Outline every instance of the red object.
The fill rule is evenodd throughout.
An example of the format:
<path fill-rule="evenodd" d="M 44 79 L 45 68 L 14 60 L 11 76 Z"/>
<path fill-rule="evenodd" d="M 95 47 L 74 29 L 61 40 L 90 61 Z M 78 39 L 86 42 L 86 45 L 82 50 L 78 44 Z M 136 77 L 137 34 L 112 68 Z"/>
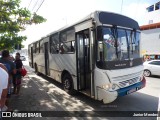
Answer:
<path fill-rule="evenodd" d="M 27 73 L 26 69 L 23 67 L 21 70 L 21 75 L 24 77 Z"/>
<path fill-rule="evenodd" d="M 143 85 L 142 88 L 146 86 L 146 80 L 144 76 L 143 75 L 143 80 L 142 81 Z"/>

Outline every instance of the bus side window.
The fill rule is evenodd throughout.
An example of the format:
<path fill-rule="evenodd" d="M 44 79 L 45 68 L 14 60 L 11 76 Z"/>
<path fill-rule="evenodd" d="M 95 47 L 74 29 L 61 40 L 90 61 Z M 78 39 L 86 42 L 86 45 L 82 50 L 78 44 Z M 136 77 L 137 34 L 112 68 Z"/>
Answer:
<path fill-rule="evenodd" d="M 75 50 L 73 46 L 71 46 L 71 52 L 75 52 L 73 51 Z"/>
<path fill-rule="evenodd" d="M 103 61 L 103 45 L 102 41 L 98 41 L 98 58 L 97 56 L 98 60 L 97 58 L 98 61 Z"/>
<path fill-rule="evenodd" d="M 75 52 L 75 41 L 72 41 L 71 44 L 71 52 Z"/>
<path fill-rule="evenodd" d="M 61 43 L 60 50 L 60 54 L 63 54 L 64 52 L 64 48 L 63 43 Z"/>

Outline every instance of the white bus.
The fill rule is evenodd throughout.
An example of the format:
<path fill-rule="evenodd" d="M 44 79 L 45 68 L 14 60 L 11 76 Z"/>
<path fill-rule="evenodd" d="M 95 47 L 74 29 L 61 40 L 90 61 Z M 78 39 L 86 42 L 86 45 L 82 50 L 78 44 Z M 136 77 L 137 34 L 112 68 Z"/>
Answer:
<path fill-rule="evenodd" d="M 140 32 L 138 23 L 134 20 L 125 16 L 118 14 L 107 12 L 101 11 L 97 11 L 92 13 L 80 21 L 70 26 L 56 31 L 37 41 L 30 44 L 28 49 L 29 51 L 29 62 L 30 66 L 34 68 L 36 72 L 49 76 L 55 80 L 63 84 L 65 91 L 71 94 L 75 91 L 81 92 L 97 100 L 101 100 L 105 103 L 109 103 L 113 101 L 118 97 L 127 95 L 145 87 L 146 81 L 143 75 L 143 67 L 142 63 L 143 59 L 140 55 Z"/>

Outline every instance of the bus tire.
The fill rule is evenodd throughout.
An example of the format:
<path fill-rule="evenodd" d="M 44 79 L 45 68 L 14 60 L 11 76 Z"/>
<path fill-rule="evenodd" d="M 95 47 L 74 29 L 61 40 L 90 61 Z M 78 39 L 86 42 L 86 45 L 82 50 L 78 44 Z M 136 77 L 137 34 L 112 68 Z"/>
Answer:
<path fill-rule="evenodd" d="M 72 95 L 74 94 L 73 83 L 72 77 L 67 73 L 63 76 L 63 86 L 64 90 L 69 94 L 73 94 Z"/>

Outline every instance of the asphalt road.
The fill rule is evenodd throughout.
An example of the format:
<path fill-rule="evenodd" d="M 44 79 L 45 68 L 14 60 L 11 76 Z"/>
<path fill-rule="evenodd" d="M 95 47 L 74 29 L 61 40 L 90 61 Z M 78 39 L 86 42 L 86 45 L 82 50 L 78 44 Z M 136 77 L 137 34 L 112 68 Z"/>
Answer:
<path fill-rule="evenodd" d="M 42 75 L 39 76 L 35 75 L 33 69 L 31 69 L 26 62 L 23 63 L 25 64 L 27 69 L 31 71 L 29 75 L 30 79 L 35 85 L 39 89 L 42 91 L 45 91 L 45 94 L 49 96 L 49 99 L 52 99 L 52 102 L 56 104 L 56 105 L 60 107 L 58 110 L 58 108 L 54 109 L 56 112 L 56 110 L 73 111 L 115 111 L 119 112 L 120 111 L 157 111 L 160 92 L 160 77 L 155 76 L 149 77 L 146 78 L 147 84 L 146 82 L 146 87 L 137 92 L 131 94 L 127 96 L 121 97 L 109 104 L 103 104 L 102 102 L 94 100 L 80 93 L 79 94 L 75 96 L 71 96 L 66 93 L 63 90 L 61 85 L 53 80 L 49 78 Z M 145 119 L 152 120 L 156 120 L 156 117 L 134 117 L 130 118 L 126 117 L 119 117 L 121 118 L 115 117 L 97 117 L 95 118 L 86 118 L 89 119 L 101 119 L 116 120 L 114 119 L 120 120 L 124 120 L 129 119 L 127 120 L 133 119 L 138 120 L 136 119 L 143 120 L 147 120 Z M 44 107 L 46 107 L 51 108 L 47 110 L 52 110 L 54 105 L 49 104 L 50 101 L 48 99 L 48 105 Z M 39 97 L 36 98 L 39 99 Z"/>

